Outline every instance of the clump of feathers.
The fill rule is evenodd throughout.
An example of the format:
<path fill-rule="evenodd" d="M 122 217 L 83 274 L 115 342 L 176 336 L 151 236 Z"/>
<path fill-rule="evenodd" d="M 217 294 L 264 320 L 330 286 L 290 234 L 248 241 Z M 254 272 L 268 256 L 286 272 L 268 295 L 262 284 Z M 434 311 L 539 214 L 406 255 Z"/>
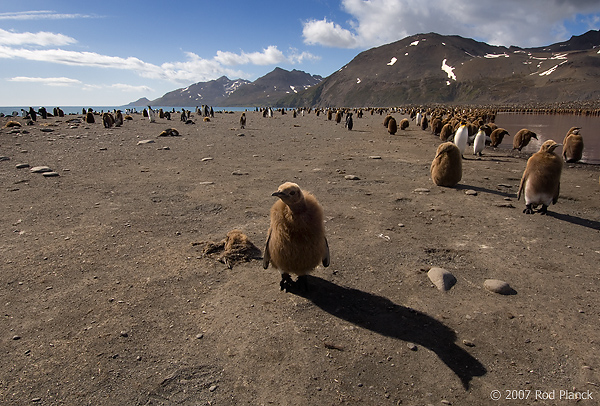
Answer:
<path fill-rule="evenodd" d="M 235 265 L 239 263 L 262 259 L 262 253 L 260 249 L 256 247 L 244 233 L 238 229 L 234 229 L 227 233 L 226 237 L 222 240 L 218 242 L 203 241 L 191 244 L 195 246 L 202 246 L 202 257 L 212 257 L 216 255 L 216 260 L 226 265 L 230 270 Z"/>

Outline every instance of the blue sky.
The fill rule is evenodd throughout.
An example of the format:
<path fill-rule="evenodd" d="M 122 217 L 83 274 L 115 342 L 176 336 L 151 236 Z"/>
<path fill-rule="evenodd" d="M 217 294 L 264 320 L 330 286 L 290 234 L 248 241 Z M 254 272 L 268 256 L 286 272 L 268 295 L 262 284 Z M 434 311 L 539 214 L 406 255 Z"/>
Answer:
<path fill-rule="evenodd" d="M 142 97 L 155 99 L 172 90 L 223 76 L 253 80 L 268 73 L 278 66 L 288 70 L 296 69 L 326 77 L 342 67 L 363 50 L 396 41 L 413 34 L 433 32 L 472 38 L 495 45 L 530 47 L 555 43 L 600 27 L 600 0 L 365 0 L 239 1 L 111 1 L 29 1 L 4 2 L 0 11 L 0 106 L 75 106 L 122 105 Z"/>

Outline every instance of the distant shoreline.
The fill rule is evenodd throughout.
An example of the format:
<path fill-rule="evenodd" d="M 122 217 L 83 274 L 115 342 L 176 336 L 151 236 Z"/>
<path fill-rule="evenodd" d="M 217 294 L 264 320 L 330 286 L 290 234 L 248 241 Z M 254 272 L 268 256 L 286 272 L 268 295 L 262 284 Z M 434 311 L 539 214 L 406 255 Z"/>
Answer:
<path fill-rule="evenodd" d="M 81 114 L 83 109 L 91 108 L 95 111 L 99 112 L 104 111 L 112 111 L 118 109 L 124 111 L 127 109 L 134 109 L 139 112 L 142 112 L 148 105 L 140 106 L 95 106 L 45 106 L 47 110 L 51 113 L 54 107 L 59 107 L 63 110 L 65 114 Z M 0 106 L 0 112 L 7 116 L 12 115 L 13 111 L 17 111 L 20 116 L 22 109 L 28 110 L 30 106 L 28 106 Z M 254 111 L 256 107 L 230 107 L 212 106 L 214 111 Z M 165 111 L 177 111 L 183 108 L 187 110 L 195 111 L 196 106 L 152 106 L 153 109 L 158 109 L 162 108 Z M 32 107 L 37 110 L 41 106 L 31 106 Z"/>

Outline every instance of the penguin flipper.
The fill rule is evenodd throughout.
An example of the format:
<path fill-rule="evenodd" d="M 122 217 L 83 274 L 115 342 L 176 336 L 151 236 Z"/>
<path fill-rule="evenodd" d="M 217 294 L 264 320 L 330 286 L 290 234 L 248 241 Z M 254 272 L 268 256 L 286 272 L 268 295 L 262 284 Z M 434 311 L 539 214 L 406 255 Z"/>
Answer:
<path fill-rule="evenodd" d="M 263 268 L 266 269 L 268 268 L 270 260 L 269 245 L 271 234 L 271 230 L 269 230 L 269 234 L 267 239 L 264 251 L 263 260 Z"/>
<path fill-rule="evenodd" d="M 324 267 L 328 267 L 330 264 L 330 253 L 327 239 L 325 237 L 326 252 L 324 257 L 322 260 L 322 264 Z"/>
<path fill-rule="evenodd" d="M 518 191 L 517 196 L 517 200 L 520 200 L 521 194 L 523 193 L 527 178 L 527 172 L 526 170 L 522 177 Z"/>
<path fill-rule="evenodd" d="M 560 187 L 560 182 L 557 186 L 556 192 L 553 198 L 552 203 L 552 204 L 556 204 L 558 200 Z"/>

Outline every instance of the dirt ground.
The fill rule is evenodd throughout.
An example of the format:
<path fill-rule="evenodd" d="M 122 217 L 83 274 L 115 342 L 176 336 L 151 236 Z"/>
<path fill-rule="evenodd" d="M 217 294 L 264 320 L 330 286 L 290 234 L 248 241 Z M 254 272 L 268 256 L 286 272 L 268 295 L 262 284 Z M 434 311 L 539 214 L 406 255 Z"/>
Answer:
<path fill-rule="evenodd" d="M 95 124 L 70 124 L 66 118 L 41 119 L 17 132 L 0 129 L 0 155 L 9 158 L 0 162 L 0 295 L 2 310 L 0 345 L 0 403 L 8 405 L 394 405 L 573 404 L 596 404 L 600 398 L 600 167 L 570 163 L 563 169 L 560 198 L 547 215 L 523 215 L 524 202 L 515 198 L 528 155 L 489 147 L 479 159 L 466 152 L 461 183 L 455 189 L 434 186 L 428 170 L 440 140 L 414 126 L 389 136 L 379 115 L 355 118 L 352 132 L 321 115 L 264 117 L 249 111 L 247 128 L 239 129 L 239 114 L 218 114 L 210 123 L 193 116 L 194 125 L 159 118 L 153 124 L 139 114 L 119 128 L 105 129 L 97 115 Z M 314 270 L 307 292 L 280 292 L 278 270 L 263 270 L 260 260 L 237 264 L 231 269 L 213 257 L 203 257 L 200 242 L 222 240 L 230 229 L 240 228 L 262 251 L 274 192 L 286 180 L 314 193 L 324 207 L 332 266 Z M 458 283 L 446 293 L 435 288 L 426 274 L 433 265 L 452 271 Z M 507 281 L 517 294 L 504 296 L 483 288 L 486 278 Z M 60 176 L 47 177 L 16 165 L 49 166 Z M 166 128 L 177 128 L 180 137 L 157 137 Z"/>

